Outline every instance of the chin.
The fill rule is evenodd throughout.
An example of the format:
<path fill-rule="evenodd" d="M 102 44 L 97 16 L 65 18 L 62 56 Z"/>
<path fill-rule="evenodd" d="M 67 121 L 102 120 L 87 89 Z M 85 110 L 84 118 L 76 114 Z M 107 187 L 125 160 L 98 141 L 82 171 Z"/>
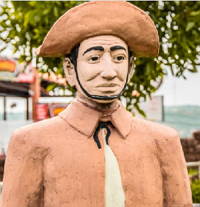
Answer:
<path fill-rule="evenodd" d="M 102 100 L 92 99 L 92 98 L 90 99 L 97 103 L 106 104 L 114 102 L 116 99 L 119 99 L 117 98 L 115 98 L 111 100 Z"/>
<path fill-rule="evenodd" d="M 115 101 L 117 98 L 118 100 L 119 94 L 120 93 L 114 93 L 106 94 L 108 93 L 104 93 L 102 94 L 95 94 L 96 96 L 101 97 L 102 97 L 102 99 L 96 99 L 92 97 L 90 97 L 92 100 L 98 103 L 106 103 L 104 104 L 108 103 L 111 103 Z M 112 99 L 108 99 L 111 97 L 114 97 Z M 103 98 L 104 96 L 105 98 L 104 100 Z"/>
<path fill-rule="evenodd" d="M 111 103 L 115 101 L 119 98 L 120 92 L 118 93 L 119 90 L 114 90 L 98 91 L 92 91 L 86 90 L 84 91 L 80 88 L 78 88 L 82 90 L 78 90 L 79 94 L 79 96 L 80 96 L 92 101 L 93 102 L 103 104 L 107 104 Z M 86 93 L 84 92 L 86 91 Z"/>

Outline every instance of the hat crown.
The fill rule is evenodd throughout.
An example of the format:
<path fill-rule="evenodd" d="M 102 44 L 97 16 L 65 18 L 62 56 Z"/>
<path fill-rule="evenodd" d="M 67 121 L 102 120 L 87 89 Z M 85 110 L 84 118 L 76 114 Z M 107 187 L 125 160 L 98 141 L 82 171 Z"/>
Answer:
<path fill-rule="evenodd" d="M 150 17 L 142 10 L 130 3 L 122 1 L 93 1 L 84 3 L 69 10 L 62 16 L 57 20 L 48 33 L 45 38 L 39 50 L 38 54 L 42 56 L 61 56 L 70 53 L 71 49 L 77 44 L 86 39 L 93 36 L 104 35 L 114 35 L 119 37 L 125 41 L 136 56 L 157 56 L 159 49 L 159 42 L 158 33 L 154 24 Z"/>

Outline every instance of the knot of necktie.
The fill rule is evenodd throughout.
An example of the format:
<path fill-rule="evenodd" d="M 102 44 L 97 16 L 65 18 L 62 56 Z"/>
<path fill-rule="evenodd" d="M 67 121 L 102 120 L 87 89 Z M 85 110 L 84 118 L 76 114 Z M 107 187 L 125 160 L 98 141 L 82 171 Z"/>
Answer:
<path fill-rule="evenodd" d="M 106 131 L 106 138 L 105 136 L 106 144 L 110 144 L 108 142 L 110 134 L 111 134 L 111 132 L 108 126 L 108 125 L 112 125 L 112 123 L 110 121 L 106 122 L 104 122 L 100 121 L 94 133 L 93 137 L 95 142 L 96 142 L 97 146 L 100 150 L 101 146 L 101 144 L 99 140 L 98 134 L 101 128 L 102 130 L 103 128 L 106 129 L 107 133 Z"/>

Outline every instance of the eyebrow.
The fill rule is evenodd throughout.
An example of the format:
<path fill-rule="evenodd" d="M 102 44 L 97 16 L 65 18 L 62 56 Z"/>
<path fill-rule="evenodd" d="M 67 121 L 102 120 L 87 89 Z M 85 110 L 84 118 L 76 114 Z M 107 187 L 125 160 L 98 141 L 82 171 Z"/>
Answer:
<path fill-rule="evenodd" d="M 101 46 L 95 46 L 90 48 L 89 48 L 82 54 L 84 55 L 88 52 L 93 50 L 104 51 L 104 48 Z"/>
<path fill-rule="evenodd" d="M 112 51 L 121 50 L 121 49 L 126 51 L 126 48 L 122 47 L 124 46 L 117 45 L 115 46 L 113 46 L 109 49 Z"/>

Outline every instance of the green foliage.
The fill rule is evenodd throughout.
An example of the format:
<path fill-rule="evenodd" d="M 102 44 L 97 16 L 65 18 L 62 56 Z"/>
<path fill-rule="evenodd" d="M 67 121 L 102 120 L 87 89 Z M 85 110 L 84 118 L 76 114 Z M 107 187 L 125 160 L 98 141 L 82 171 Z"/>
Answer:
<path fill-rule="evenodd" d="M 80 3 L 75 1 L 61 2 L 50 2 L 44 1 L 40 2 L 34 1 L 26 1 L 28 2 L 20 1 L 13 1 L 5 2 L 0 11 L 0 15 L 2 19 L 0 26 L 0 33 L 3 33 L 0 38 L 5 43 L 11 43 L 14 47 L 14 53 L 17 52 L 19 53 L 19 60 L 22 61 L 31 62 L 35 55 L 35 49 L 39 47 L 48 31 L 55 21 L 69 9 Z M 39 58 L 38 60 L 41 66 L 40 70 L 45 72 L 49 70 L 55 71 L 62 74 L 61 65 L 62 58 L 51 58 L 53 59 L 45 58 Z"/>
<path fill-rule="evenodd" d="M 190 177 L 191 181 L 192 180 L 191 184 L 191 188 L 192 194 L 193 203 L 200 203 L 200 180 L 196 180 L 198 179 L 196 178 L 198 175 L 198 168 L 192 168 L 194 167 L 188 169 L 188 173 Z"/>
<path fill-rule="evenodd" d="M 192 182 L 191 185 L 192 195 L 193 203 L 200 203 L 200 180 L 196 180 Z"/>
<path fill-rule="evenodd" d="M 188 174 L 191 176 L 199 175 L 198 174 L 198 169 L 196 168 L 189 168 L 188 170 Z"/>
<path fill-rule="evenodd" d="M 150 97 L 152 93 L 156 91 L 159 84 L 169 69 L 174 76 L 185 78 L 185 72 L 197 72 L 197 67 L 200 63 L 197 58 L 200 54 L 200 39 L 199 35 L 200 29 L 200 2 L 182 1 L 167 1 L 161 2 L 145 1 L 136 1 L 132 3 L 148 12 L 153 19 L 155 23 L 159 33 L 161 44 L 159 57 L 154 59 L 144 58 L 139 58 L 135 59 L 135 72 L 124 94 L 127 100 L 128 105 L 128 109 L 130 109 L 134 106 L 139 110 L 139 102 L 143 99 Z M 83 2 L 71 1 L 42 2 L 34 1 L 23 2 L 17 1 L 9 1 L 4 3 L 4 4 L 0 10 L 1 22 L 0 26 L 1 40 L 5 43 L 11 43 L 16 51 L 20 54 L 20 60 L 23 61 L 30 62 L 34 57 L 34 51 L 42 42 L 44 37 L 54 22 L 66 11 L 72 7 Z M 37 61 L 39 69 L 44 72 L 52 70 L 56 73 L 63 73 L 62 68 L 62 58 L 38 58 Z M 132 91 L 135 90 L 139 92 L 141 96 L 135 97 L 132 96 Z"/>

